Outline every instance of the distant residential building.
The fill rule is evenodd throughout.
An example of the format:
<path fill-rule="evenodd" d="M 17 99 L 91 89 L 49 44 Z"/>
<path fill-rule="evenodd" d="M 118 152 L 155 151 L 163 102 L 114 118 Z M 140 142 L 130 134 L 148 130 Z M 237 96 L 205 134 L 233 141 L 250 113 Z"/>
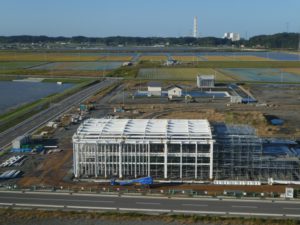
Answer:
<path fill-rule="evenodd" d="M 125 62 L 121 65 L 124 67 L 128 66 L 132 66 L 134 64 L 131 62 Z"/>
<path fill-rule="evenodd" d="M 240 39 L 240 34 L 238 33 L 232 33 L 234 32 L 231 33 L 227 32 L 229 33 L 225 33 L 223 38 L 225 39 L 229 39 L 233 41 L 239 41 Z"/>
<path fill-rule="evenodd" d="M 148 96 L 161 96 L 162 92 L 162 87 L 160 83 L 158 82 L 149 82 L 148 85 Z"/>
<path fill-rule="evenodd" d="M 168 93 L 168 98 L 171 99 L 174 97 L 181 97 L 182 95 L 182 89 L 181 87 L 176 85 L 173 85 L 171 86 L 167 89 Z"/>
<path fill-rule="evenodd" d="M 197 77 L 197 87 L 201 88 L 202 87 L 214 87 L 215 85 L 215 79 L 214 75 L 200 75 L 198 76 Z"/>
<path fill-rule="evenodd" d="M 178 64 L 178 61 L 173 59 L 169 59 L 163 64 L 166 66 L 170 66 Z"/>

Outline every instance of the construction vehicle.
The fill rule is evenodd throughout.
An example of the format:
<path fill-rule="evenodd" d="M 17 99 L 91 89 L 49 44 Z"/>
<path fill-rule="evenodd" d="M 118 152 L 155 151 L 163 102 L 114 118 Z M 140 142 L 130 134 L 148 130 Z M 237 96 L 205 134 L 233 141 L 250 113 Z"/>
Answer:
<path fill-rule="evenodd" d="M 152 185 L 153 183 L 153 178 L 151 177 L 144 177 L 142 178 L 135 179 L 131 180 L 117 181 L 115 180 L 117 179 L 111 179 L 110 185 L 111 184 L 113 186 L 119 185 L 121 186 L 138 185 Z"/>

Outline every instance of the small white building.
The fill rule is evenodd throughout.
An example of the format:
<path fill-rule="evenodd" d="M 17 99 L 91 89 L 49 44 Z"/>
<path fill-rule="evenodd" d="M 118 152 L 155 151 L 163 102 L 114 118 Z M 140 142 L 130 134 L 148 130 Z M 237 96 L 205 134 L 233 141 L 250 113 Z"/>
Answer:
<path fill-rule="evenodd" d="M 182 88 L 180 86 L 174 85 L 172 86 L 167 89 L 168 93 L 168 98 L 171 99 L 174 97 L 181 97 L 182 95 Z"/>
<path fill-rule="evenodd" d="M 160 83 L 156 82 L 149 82 L 148 85 L 148 97 L 155 96 L 161 96 L 162 92 L 162 87 Z"/>
<path fill-rule="evenodd" d="M 214 87 L 215 85 L 215 79 L 214 75 L 200 75 L 198 76 L 197 77 L 197 86 L 198 88 L 205 87 Z"/>

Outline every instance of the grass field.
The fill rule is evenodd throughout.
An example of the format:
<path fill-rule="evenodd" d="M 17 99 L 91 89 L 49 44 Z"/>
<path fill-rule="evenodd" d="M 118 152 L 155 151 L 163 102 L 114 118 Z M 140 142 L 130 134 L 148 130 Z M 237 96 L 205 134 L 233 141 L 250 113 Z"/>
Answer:
<path fill-rule="evenodd" d="M 167 56 L 160 55 L 158 56 L 142 56 L 138 59 L 141 61 L 165 61 L 167 60 Z"/>
<path fill-rule="evenodd" d="M 216 78 L 217 81 L 230 81 L 234 80 L 230 77 L 228 77 L 216 70 L 208 68 L 204 69 L 200 68 L 143 68 L 145 69 L 140 69 L 138 76 L 138 78 L 142 79 L 146 79 L 153 80 L 151 79 L 168 80 L 196 80 L 196 76 L 202 74 L 214 74 Z"/>

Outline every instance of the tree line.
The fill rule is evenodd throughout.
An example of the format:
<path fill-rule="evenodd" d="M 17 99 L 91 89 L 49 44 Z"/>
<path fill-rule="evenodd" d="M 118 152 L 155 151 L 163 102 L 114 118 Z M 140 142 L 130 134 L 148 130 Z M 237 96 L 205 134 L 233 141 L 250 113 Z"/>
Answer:
<path fill-rule="evenodd" d="M 299 49 L 299 33 L 279 33 L 272 35 L 261 35 L 252 37 L 248 40 L 242 39 L 236 42 L 227 39 L 212 37 L 203 37 L 199 38 L 187 37 L 165 37 L 167 38 L 159 37 L 126 37 L 122 36 L 108 37 L 87 37 L 83 36 L 65 37 L 32 36 L 28 35 L 10 36 L 0 36 L 0 43 L 5 44 L 21 43 L 25 44 L 36 43 L 61 43 L 84 44 L 110 46 L 151 46 L 155 45 L 182 46 L 201 46 L 206 47 L 229 46 L 235 45 L 235 46 L 256 47 L 278 49 Z"/>

